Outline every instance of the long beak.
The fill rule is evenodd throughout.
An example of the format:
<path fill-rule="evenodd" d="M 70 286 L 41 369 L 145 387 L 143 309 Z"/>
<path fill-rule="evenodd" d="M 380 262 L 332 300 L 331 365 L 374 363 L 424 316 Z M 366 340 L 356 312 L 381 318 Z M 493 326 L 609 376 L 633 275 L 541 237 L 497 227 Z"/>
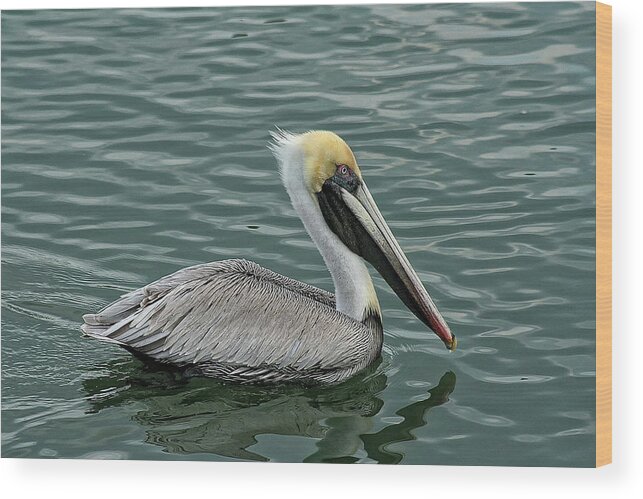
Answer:
<path fill-rule="evenodd" d="M 458 342 L 415 272 L 377 207 L 371 195 L 363 181 L 351 192 L 331 181 L 327 181 L 323 185 L 318 197 L 320 207 L 329 226 L 352 251 L 371 263 L 410 310 L 440 338 L 449 350 L 454 350 Z"/>

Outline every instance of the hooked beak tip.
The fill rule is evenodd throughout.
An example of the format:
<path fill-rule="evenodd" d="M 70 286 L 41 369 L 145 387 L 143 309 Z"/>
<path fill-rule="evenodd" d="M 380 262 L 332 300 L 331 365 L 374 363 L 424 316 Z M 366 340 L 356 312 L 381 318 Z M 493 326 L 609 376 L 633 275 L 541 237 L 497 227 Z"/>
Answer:
<path fill-rule="evenodd" d="M 455 335 L 451 331 L 449 327 L 437 311 L 432 315 L 430 315 L 427 324 L 436 335 L 441 339 L 448 350 L 453 352 L 457 347 L 457 340 Z"/>

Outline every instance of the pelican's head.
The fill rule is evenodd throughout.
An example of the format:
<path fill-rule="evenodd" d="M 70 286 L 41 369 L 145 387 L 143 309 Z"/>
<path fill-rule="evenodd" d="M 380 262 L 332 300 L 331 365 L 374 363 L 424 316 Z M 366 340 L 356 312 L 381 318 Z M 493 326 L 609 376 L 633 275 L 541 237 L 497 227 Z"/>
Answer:
<path fill-rule="evenodd" d="M 273 135 L 275 142 L 273 150 L 281 166 L 281 173 L 294 205 L 298 195 L 310 196 L 318 205 L 326 224 L 348 249 L 369 262 L 383 277 L 408 308 L 438 336 L 451 351 L 458 343 L 392 233 L 376 205 L 365 183 L 354 155 L 349 146 L 336 134 L 326 131 L 313 131 L 298 135 L 281 132 Z"/>

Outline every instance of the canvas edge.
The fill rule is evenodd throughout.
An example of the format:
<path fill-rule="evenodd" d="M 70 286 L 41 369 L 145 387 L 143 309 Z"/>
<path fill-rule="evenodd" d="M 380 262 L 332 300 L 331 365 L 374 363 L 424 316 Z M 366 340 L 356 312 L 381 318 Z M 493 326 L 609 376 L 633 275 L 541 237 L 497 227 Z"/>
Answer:
<path fill-rule="evenodd" d="M 612 462 L 612 6 L 596 2 L 596 457 L 596 468 Z"/>

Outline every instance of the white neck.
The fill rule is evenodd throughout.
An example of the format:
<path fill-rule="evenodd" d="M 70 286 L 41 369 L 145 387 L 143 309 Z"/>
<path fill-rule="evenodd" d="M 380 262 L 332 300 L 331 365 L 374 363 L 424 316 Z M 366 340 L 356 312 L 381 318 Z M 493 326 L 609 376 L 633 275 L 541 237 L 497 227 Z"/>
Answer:
<path fill-rule="evenodd" d="M 303 164 L 304 160 L 303 153 L 297 143 L 297 136 L 284 134 L 275 137 L 276 143 L 272 149 L 279 163 L 283 181 L 292 203 L 310 236 L 320 252 L 331 274 L 335 288 L 336 309 L 358 321 L 363 321 L 369 313 L 375 313 L 381 316 L 380 308 L 370 275 L 362 259 L 347 248 L 341 240 L 329 228 L 324 218 L 316 198 L 309 191 L 305 181 Z"/>

